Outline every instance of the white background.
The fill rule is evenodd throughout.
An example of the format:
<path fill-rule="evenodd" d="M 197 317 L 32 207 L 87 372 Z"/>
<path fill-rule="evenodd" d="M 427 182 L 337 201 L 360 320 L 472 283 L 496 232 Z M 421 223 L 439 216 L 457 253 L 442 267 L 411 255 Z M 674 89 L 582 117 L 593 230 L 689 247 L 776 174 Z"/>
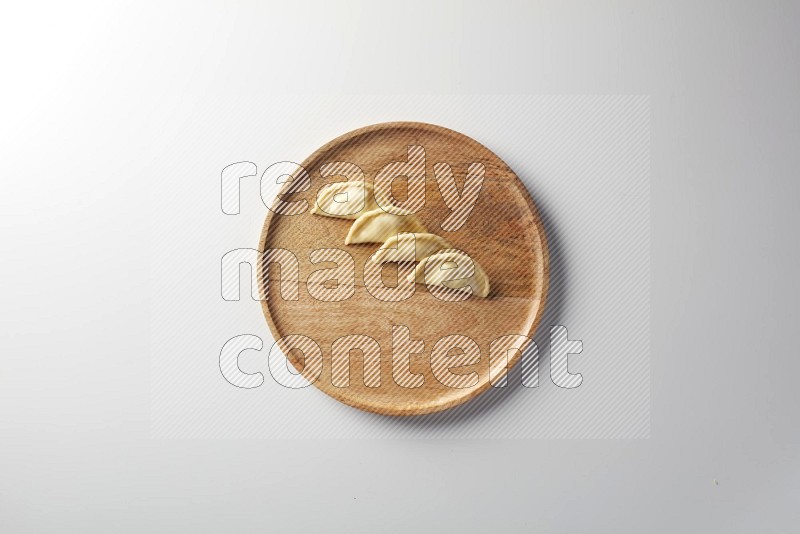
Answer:
<path fill-rule="evenodd" d="M 800 134 L 798 4 L 786 2 L 557 2 L 524 6 L 499 3 L 367 3 L 246 6 L 227 4 L 35 5 L 6 7 L 0 22 L 3 189 L 0 212 L 5 258 L 2 264 L 2 365 L 0 375 L 0 524 L 5 532 L 75 531 L 468 531 L 506 530 L 639 532 L 643 531 L 790 532 L 797 528 L 800 469 L 796 348 L 792 338 L 797 322 L 797 176 Z M 314 107 L 317 94 L 647 94 L 651 96 L 652 418 L 650 440 L 457 440 L 151 440 L 150 227 L 153 192 L 161 180 L 186 180 L 187 191 L 195 186 L 185 174 L 210 138 L 224 163 L 262 156 L 242 153 L 234 129 L 258 138 L 285 125 L 253 120 L 253 111 L 269 94 L 305 94 Z M 363 124 L 326 124 L 328 110 L 319 108 L 319 122 L 335 134 Z M 308 143 L 300 131 L 286 143 Z M 481 139 L 479 124 L 465 132 Z"/>

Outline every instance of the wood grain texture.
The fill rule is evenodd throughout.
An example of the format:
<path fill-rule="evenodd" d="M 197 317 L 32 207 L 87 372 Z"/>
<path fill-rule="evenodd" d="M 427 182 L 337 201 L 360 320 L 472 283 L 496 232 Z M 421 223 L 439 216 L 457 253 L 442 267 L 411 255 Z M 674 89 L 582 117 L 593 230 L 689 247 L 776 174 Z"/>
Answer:
<path fill-rule="evenodd" d="M 447 409 L 469 400 L 489 388 L 489 347 L 492 340 L 507 334 L 533 335 L 543 312 L 549 279 L 547 246 L 542 222 L 526 189 L 510 168 L 487 148 L 468 137 L 445 128 L 422 123 L 399 122 L 373 125 L 345 134 L 319 149 L 302 163 L 313 181 L 310 189 L 285 200 L 306 199 L 312 206 L 319 188 L 342 177 L 321 178 L 319 170 L 323 164 L 336 161 L 354 162 L 364 171 L 368 183 L 389 162 L 406 161 L 408 145 L 422 145 L 426 152 L 426 203 L 417 215 L 430 232 L 443 236 L 456 247 L 465 251 L 486 270 L 492 287 L 489 299 L 473 297 L 463 302 L 443 302 L 433 297 L 424 285 L 417 285 L 413 297 L 401 302 L 383 302 L 371 296 L 363 286 L 363 266 L 379 244 L 343 245 L 352 221 L 318 216 L 308 212 L 292 216 L 267 214 L 258 250 L 280 248 L 292 251 L 300 261 L 300 299 L 294 302 L 280 299 L 278 283 L 262 284 L 262 309 L 275 340 L 290 334 L 301 334 L 313 338 L 323 351 L 323 372 L 314 385 L 333 398 L 360 409 L 388 415 L 418 415 Z M 450 164 L 461 188 L 469 165 L 475 162 L 485 164 L 486 176 L 481 194 L 467 222 L 456 232 L 444 232 L 440 225 L 450 212 L 438 189 L 432 166 L 440 161 Z M 309 251 L 323 248 L 340 248 L 352 254 L 356 265 L 356 287 L 354 296 L 342 302 L 323 302 L 313 298 L 304 283 L 312 272 L 334 264 L 311 264 Z M 431 371 L 430 353 L 438 339 L 453 334 L 469 336 L 482 350 L 479 363 L 452 370 L 455 374 L 478 373 L 478 385 L 462 389 L 443 386 Z M 362 355 L 360 351 L 351 352 L 349 387 L 335 387 L 331 380 L 331 346 L 334 340 L 352 334 L 365 334 L 377 340 L 381 348 L 381 385 L 374 389 L 364 385 Z M 392 378 L 392 325 L 407 325 L 414 340 L 424 340 L 424 353 L 412 356 L 411 370 L 424 376 L 424 385 L 418 388 L 401 388 Z M 286 357 L 298 371 L 303 372 L 304 364 L 301 352 L 293 350 Z M 269 279 L 278 279 L 281 270 L 269 268 Z M 510 357 L 509 368 L 519 360 L 519 351 Z M 259 280 L 265 274 L 261 264 Z"/>

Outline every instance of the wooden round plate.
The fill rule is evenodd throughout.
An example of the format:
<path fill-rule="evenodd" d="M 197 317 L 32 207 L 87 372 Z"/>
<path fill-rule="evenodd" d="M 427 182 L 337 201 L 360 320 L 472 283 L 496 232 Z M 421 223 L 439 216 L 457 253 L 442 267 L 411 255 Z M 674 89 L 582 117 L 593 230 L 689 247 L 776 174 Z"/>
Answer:
<path fill-rule="evenodd" d="M 306 199 L 312 206 L 319 188 L 344 177 L 321 178 L 320 167 L 326 163 L 341 161 L 358 164 L 370 184 L 378 172 L 389 163 L 407 161 L 409 145 L 421 145 L 425 149 L 426 203 L 416 215 L 431 232 L 442 236 L 459 249 L 467 252 L 487 273 L 492 287 L 489 298 L 472 297 L 460 303 L 437 300 L 424 285 L 417 285 L 413 297 L 400 302 L 384 302 L 371 296 L 363 284 L 364 265 L 379 244 L 344 245 L 352 220 L 313 215 L 308 211 L 294 216 L 267 214 L 258 250 L 283 249 L 293 252 L 299 260 L 300 294 L 298 300 L 283 300 L 277 283 L 265 284 L 262 308 L 274 339 L 297 333 L 313 339 L 323 351 L 322 374 L 312 383 L 331 397 L 356 408 L 387 415 L 416 415 L 440 411 L 461 404 L 490 388 L 489 343 L 501 336 L 512 334 L 532 336 L 542 315 L 549 280 L 547 247 L 542 222 L 525 186 L 502 160 L 475 140 L 446 128 L 423 123 L 399 122 L 368 126 L 343 135 L 323 146 L 301 164 L 312 180 L 309 190 L 293 194 L 284 200 Z M 341 302 L 323 302 L 311 297 L 304 283 L 312 272 L 333 265 L 311 263 L 308 252 L 324 248 L 340 248 L 350 253 L 355 261 L 356 288 L 353 296 Z M 483 188 L 467 222 L 455 232 L 444 232 L 440 225 L 451 211 L 443 200 L 432 167 L 440 161 L 451 165 L 458 187 L 462 189 L 469 164 L 481 163 L 486 167 Z M 431 372 L 430 353 L 438 339 L 457 333 L 475 340 L 481 352 L 478 363 L 452 369 L 452 374 L 478 374 L 477 385 L 464 388 L 447 387 Z M 367 388 L 364 378 L 363 355 L 358 349 L 350 352 L 349 386 L 337 387 L 332 379 L 331 345 L 336 339 L 353 334 L 369 335 L 381 345 L 380 386 Z M 416 388 L 402 387 L 392 379 L 392 325 L 408 326 L 412 339 L 424 341 L 424 352 L 411 356 L 410 372 L 423 374 L 424 384 Z M 300 350 L 291 350 L 285 355 L 298 372 L 305 374 L 305 358 Z M 508 369 L 520 359 L 521 351 L 511 351 Z"/>

